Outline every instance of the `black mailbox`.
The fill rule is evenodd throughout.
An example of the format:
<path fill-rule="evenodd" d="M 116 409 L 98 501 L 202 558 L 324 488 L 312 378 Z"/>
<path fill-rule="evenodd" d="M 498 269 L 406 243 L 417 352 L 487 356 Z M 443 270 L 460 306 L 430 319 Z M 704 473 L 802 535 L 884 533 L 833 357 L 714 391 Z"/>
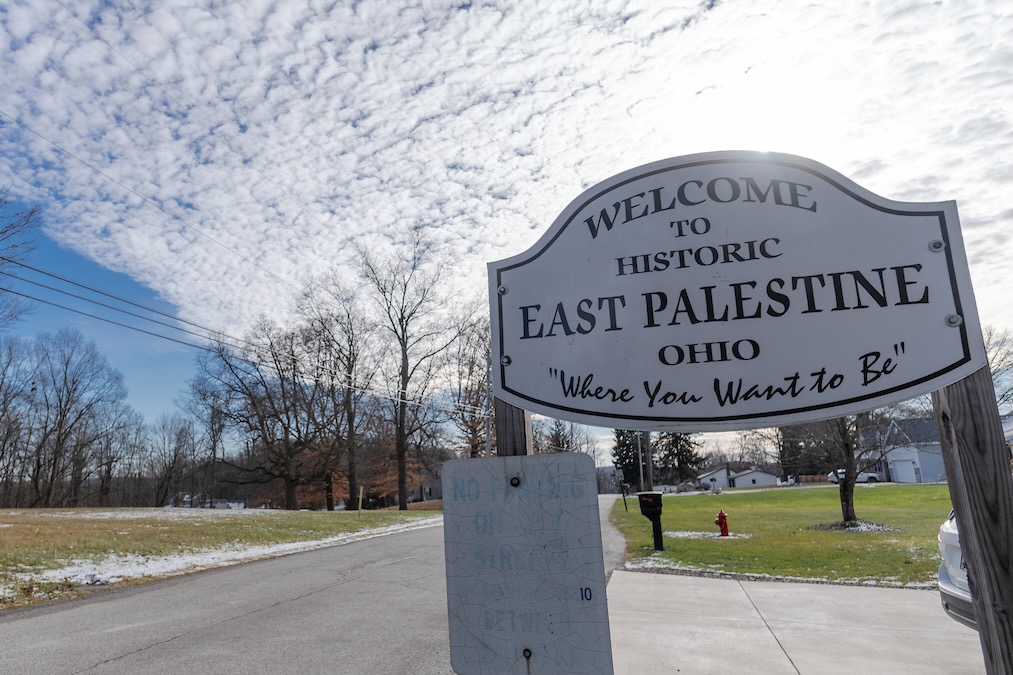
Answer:
<path fill-rule="evenodd" d="M 637 494 L 641 511 L 643 515 L 651 519 L 661 515 L 662 511 L 662 492 L 639 492 Z"/>
<path fill-rule="evenodd" d="M 654 543 L 654 548 L 659 551 L 664 550 L 663 545 L 663 539 L 661 523 L 662 505 L 662 499 L 663 493 L 654 491 L 650 492 L 638 492 L 637 494 L 642 514 L 650 520 L 652 524 Z"/>

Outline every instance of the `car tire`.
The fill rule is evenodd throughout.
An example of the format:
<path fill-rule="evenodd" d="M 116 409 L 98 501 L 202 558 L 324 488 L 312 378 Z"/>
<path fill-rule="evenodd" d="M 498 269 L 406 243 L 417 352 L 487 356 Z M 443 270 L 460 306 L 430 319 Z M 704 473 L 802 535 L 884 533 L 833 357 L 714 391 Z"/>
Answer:
<path fill-rule="evenodd" d="M 874 483 L 878 483 L 878 479 L 875 477 L 869 477 L 867 480 L 867 482 L 871 484 Z"/>

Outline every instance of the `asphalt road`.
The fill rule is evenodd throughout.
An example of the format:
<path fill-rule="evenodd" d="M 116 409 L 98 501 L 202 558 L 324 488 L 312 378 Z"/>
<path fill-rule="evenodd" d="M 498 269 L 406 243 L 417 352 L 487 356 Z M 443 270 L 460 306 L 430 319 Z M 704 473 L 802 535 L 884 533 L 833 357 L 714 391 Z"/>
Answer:
<path fill-rule="evenodd" d="M 434 527 L 188 576 L 124 590 L 101 591 L 91 598 L 23 611 L 0 614 L 0 674 L 54 675 L 75 673 L 149 675 L 192 673 L 212 674 L 299 673 L 451 673 L 450 665 L 442 527 Z"/>
<path fill-rule="evenodd" d="M 90 598 L 0 614 L 0 675 L 54 675 L 84 673 L 91 675 L 155 675 L 194 672 L 204 675 L 275 673 L 415 673 L 427 675 L 451 674 L 442 527 L 432 527 L 118 590 L 99 590 Z M 606 513 L 617 496 L 600 497 L 605 565 L 609 573 L 623 562 L 625 541 L 608 523 Z"/>
<path fill-rule="evenodd" d="M 0 675 L 216 673 L 439 675 L 451 674 L 442 527 L 433 527 L 121 590 L 101 590 L 91 597 L 29 610 L 0 613 Z M 983 673 L 978 634 L 946 617 L 935 592 L 812 584 L 782 584 L 616 571 L 608 587 L 614 662 L 617 673 L 672 672 L 704 674 L 746 673 L 823 675 L 840 673 L 927 674 Z M 607 522 L 603 526 L 603 549 L 607 572 L 622 564 L 623 540 Z M 603 513 L 615 499 L 603 498 L 599 501 Z"/>

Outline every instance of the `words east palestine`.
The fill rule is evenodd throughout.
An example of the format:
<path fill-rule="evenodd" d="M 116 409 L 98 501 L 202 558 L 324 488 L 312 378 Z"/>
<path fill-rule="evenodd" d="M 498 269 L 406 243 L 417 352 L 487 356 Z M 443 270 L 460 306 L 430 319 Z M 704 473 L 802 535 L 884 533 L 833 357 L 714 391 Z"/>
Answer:
<path fill-rule="evenodd" d="M 646 292 L 630 298 L 623 294 L 580 299 L 573 301 L 519 306 L 522 339 L 535 339 L 588 334 L 595 330 L 618 331 L 630 324 L 628 315 L 635 312 L 635 323 L 643 328 L 782 317 L 792 312 L 804 315 L 881 307 L 929 304 L 929 287 L 918 278 L 923 265 L 910 264 L 864 270 L 848 270 L 702 286 L 694 288 L 674 288 Z"/>

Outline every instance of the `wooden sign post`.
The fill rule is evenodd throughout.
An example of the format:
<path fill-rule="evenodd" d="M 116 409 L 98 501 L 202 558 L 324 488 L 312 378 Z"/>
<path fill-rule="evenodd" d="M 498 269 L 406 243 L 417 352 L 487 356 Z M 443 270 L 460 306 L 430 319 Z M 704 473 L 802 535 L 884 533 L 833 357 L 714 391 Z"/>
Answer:
<path fill-rule="evenodd" d="M 967 567 L 970 590 L 987 672 L 996 675 L 1013 672 L 1013 536 L 1013 479 L 1011 475 L 1010 454 L 1005 442 L 989 369 L 983 368 L 970 376 L 933 394 L 933 404 L 940 437 L 951 499 L 955 508 L 962 553 Z"/>
<path fill-rule="evenodd" d="M 494 398 L 494 402 L 497 456 L 511 456 L 531 454 L 532 431 L 531 426 L 531 414 L 522 409 L 507 403 L 498 398 Z"/>

